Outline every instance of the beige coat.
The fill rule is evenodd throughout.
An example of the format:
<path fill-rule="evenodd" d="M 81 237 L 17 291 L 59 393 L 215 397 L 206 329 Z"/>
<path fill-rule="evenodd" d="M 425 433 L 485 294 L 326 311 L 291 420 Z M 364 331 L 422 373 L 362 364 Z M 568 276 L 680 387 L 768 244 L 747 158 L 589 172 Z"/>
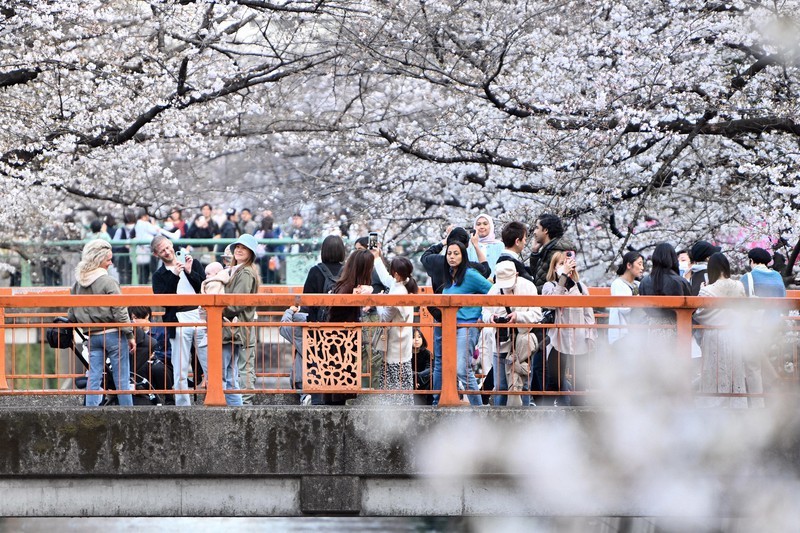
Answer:
<path fill-rule="evenodd" d="M 554 348 L 562 353 L 577 355 L 589 353 L 593 348 L 598 333 L 595 328 L 576 327 L 574 328 L 549 328 L 548 335 Z M 579 326 L 596 324 L 593 308 L 556 308 L 555 319 L 555 324 L 566 324 Z M 543 286 L 542 295 L 575 295 L 588 294 L 588 290 L 584 284 L 580 282 L 568 290 L 564 287 L 554 282 L 548 282 Z"/>

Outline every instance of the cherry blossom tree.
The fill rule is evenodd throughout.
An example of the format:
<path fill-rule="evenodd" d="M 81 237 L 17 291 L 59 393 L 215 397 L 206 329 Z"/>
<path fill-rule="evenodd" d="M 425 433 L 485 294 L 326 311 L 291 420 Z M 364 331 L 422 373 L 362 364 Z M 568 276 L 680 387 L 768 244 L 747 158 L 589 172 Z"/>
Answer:
<path fill-rule="evenodd" d="M 67 5 L 30 0 L 6 5 L 1 12 L 4 57 L 0 69 L 4 129 L 0 133 L 0 185 L 10 204 L 0 216 L 0 231 L 23 236 L 34 228 L 18 220 L 67 211 L 78 205 L 137 206 L 157 212 L 173 205 L 197 205 L 208 197 L 297 205 L 346 206 L 355 217 L 377 219 L 387 230 L 386 240 L 405 237 L 434 238 L 447 220 L 467 224 L 479 212 L 530 222 L 544 210 L 562 214 L 596 280 L 626 248 L 647 250 L 663 239 L 684 246 L 701 237 L 719 241 L 727 251 L 741 252 L 750 243 L 764 241 L 798 254 L 798 159 L 800 152 L 798 0 L 709 2 L 635 0 L 533 2 L 490 0 L 443 2 L 383 0 L 191 2 L 82 1 Z"/>
<path fill-rule="evenodd" d="M 591 2 L 415 4 L 391 3 L 353 27 L 348 39 L 372 77 L 381 79 L 373 88 L 391 104 L 377 110 L 380 123 L 345 132 L 350 144 L 361 141 L 365 146 L 348 164 L 331 167 L 331 175 L 365 175 L 353 185 L 377 181 L 383 186 L 371 188 L 368 204 L 383 207 L 386 217 L 463 219 L 482 211 L 532 221 L 537 213 L 549 211 L 563 215 L 581 246 L 585 264 L 607 266 L 628 247 L 646 250 L 662 239 L 687 246 L 700 237 L 719 241 L 726 250 L 739 251 L 752 242 L 797 243 L 799 110 L 797 97 L 799 60 L 797 2 L 757 2 L 707 3 L 650 1 L 624 2 Z"/>

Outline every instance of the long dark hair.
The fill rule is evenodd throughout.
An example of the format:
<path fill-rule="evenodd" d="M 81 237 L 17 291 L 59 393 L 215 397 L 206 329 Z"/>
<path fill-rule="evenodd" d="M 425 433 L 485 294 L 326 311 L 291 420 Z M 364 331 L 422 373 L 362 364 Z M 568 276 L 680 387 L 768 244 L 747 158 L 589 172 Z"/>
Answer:
<path fill-rule="evenodd" d="M 724 254 L 720 252 L 716 252 L 710 256 L 707 266 L 707 270 L 710 284 L 715 283 L 720 277 L 727 278 L 731 278 L 731 269 L 729 261 Z"/>
<path fill-rule="evenodd" d="M 621 263 L 618 267 L 616 272 L 618 276 L 622 276 L 627 270 L 627 265 L 632 264 L 642 257 L 641 253 L 634 251 L 630 251 L 623 255 Z"/>
<path fill-rule="evenodd" d="M 374 262 L 374 255 L 368 250 L 357 250 L 352 252 L 345 262 L 340 275 L 339 280 L 336 284 L 333 292 L 339 294 L 350 294 L 356 286 L 365 285 L 371 285 Z"/>
<path fill-rule="evenodd" d="M 427 341 L 420 328 L 416 327 L 414 328 L 413 329 L 412 338 L 413 340 L 413 335 L 418 334 L 422 340 L 422 343 L 418 351 L 426 350 L 428 349 L 428 345 Z"/>
<path fill-rule="evenodd" d="M 400 257 L 398 256 L 393 259 L 390 266 L 390 274 L 397 274 L 405 280 L 403 283 L 406 289 L 409 294 L 417 294 L 419 289 L 416 280 L 411 275 L 413 271 L 413 265 L 410 260 L 405 257 Z"/>
<path fill-rule="evenodd" d="M 447 244 L 446 253 L 450 247 L 454 246 L 458 247 L 461 252 L 461 263 L 457 266 L 455 271 L 447 264 L 445 287 L 449 287 L 455 285 L 457 286 L 462 284 L 464 280 L 468 266 L 467 248 L 459 241 L 453 241 Z"/>
<path fill-rule="evenodd" d="M 653 267 L 651 272 L 651 276 L 653 280 L 654 291 L 656 295 L 663 295 L 663 291 L 664 283 L 672 271 L 679 276 L 679 265 L 676 251 L 672 245 L 663 241 L 657 245 L 654 251 L 652 258 Z"/>

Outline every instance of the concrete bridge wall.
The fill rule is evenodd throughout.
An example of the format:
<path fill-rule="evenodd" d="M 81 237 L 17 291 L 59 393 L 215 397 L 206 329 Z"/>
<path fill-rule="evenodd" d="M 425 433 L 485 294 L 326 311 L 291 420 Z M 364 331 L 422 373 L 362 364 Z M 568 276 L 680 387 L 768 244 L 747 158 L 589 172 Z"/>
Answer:
<path fill-rule="evenodd" d="M 754 515 L 767 508 L 782 509 L 784 492 L 760 487 L 798 487 L 798 422 L 789 412 L 679 409 L 634 420 L 633 412 L 591 408 L 575 409 L 543 408 L 469 409 L 261 406 L 250 408 L 212 408 L 137 407 L 133 408 L 7 407 L 0 410 L 0 514 L 4 516 L 290 516 L 346 514 L 368 516 L 483 515 L 599 516 Z M 763 506 L 748 507 L 754 493 L 766 498 Z"/>

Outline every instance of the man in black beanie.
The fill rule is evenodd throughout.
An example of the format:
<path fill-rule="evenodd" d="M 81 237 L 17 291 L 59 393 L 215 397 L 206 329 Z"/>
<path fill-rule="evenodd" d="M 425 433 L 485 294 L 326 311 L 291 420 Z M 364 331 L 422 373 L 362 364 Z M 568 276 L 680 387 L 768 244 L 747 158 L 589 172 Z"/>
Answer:
<path fill-rule="evenodd" d="M 703 284 L 708 284 L 707 263 L 710 256 L 722 250 L 719 246 L 715 246 L 704 240 L 700 240 L 691 247 L 689 254 L 692 265 L 689 271 L 689 279 L 691 283 L 691 292 L 692 296 L 697 296 Z"/>

